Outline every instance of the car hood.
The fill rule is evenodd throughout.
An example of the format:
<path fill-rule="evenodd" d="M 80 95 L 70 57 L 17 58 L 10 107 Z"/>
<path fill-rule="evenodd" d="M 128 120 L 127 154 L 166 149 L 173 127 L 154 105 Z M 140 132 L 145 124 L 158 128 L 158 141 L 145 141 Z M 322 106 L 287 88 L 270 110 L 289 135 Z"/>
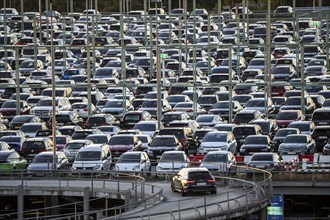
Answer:
<path fill-rule="evenodd" d="M 139 163 L 134 162 L 136 163 L 118 163 L 116 164 L 116 168 L 120 171 L 133 171 L 133 169 L 134 167 L 142 165 Z"/>
<path fill-rule="evenodd" d="M 281 145 L 280 143 L 280 148 L 291 148 L 291 147 L 295 149 L 296 148 L 302 147 L 306 147 L 308 146 L 307 143 L 282 143 Z"/>
<path fill-rule="evenodd" d="M 110 148 L 111 151 L 122 150 L 120 151 L 125 150 L 129 150 L 133 149 L 133 145 L 111 145 Z"/>
<path fill-rule="evenodd" d="M 187 167 L 187 164 L 189 163 L 185 162 L 169 161 L 160 161 L 157 166 L 157 169 L 161 168 L 166 169 L 172 169 L 170 168 L 179 169 L 185 167 Z"/>
<path fill-rule="evenodd" d="M 29 166 L 30 170 L 52 170 L 53 168 L 53 164 L 51 163 L 31 163 Z M 56 163 L 56 167 L 58 166 Z"/>

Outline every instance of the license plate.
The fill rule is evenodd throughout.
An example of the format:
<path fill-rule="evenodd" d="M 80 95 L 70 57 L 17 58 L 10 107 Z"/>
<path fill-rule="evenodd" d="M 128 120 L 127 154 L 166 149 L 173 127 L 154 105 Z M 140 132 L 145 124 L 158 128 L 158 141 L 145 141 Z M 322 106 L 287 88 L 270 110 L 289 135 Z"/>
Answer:
<path fill-rule="evenodd" d="M 320 139 L 327 139 L 329 137 L 325 136 L 319 136 Z"/>
<path fill-rule="evenodd" d="M 103 46 L 101 44 L 97 44 L 98 47 Z"/>
<path fill-rule="evenodd" d="M 256 168 L 264 168 L 264 166 L 262 165 L 256 165 Z"/>
<path fill-rule="evenodd" d="M 294 152 L 288 152 L 288 154 L 297 154 Z"/>
<path fill-rule="evenodd" d="M 28 154 L 28 156 L 34 156 L 34 154 Z"/>
<path fill-rule="evenodd" d="M 197 183 L 198 186 L 205 186 L 207 184 L 204 182 L 202 183 Z"/>
<path fill-rule="evenodd" d="M 326 126 L 327 122 L 319 122 L 320 126 L 321 124 L 325 124 Z"/>

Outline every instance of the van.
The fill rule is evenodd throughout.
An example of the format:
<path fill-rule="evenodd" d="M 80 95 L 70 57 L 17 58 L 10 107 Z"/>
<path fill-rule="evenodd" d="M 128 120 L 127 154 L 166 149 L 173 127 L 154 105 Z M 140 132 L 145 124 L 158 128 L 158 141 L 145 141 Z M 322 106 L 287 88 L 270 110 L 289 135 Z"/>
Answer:
<path fill-rule="evenodd" d="M 110 149 L 108 144 L 91 144 L 84 147 L 80 148 L 75 158 L 74 162 L 72 166 L 72 170 L 91 170 L 89 171 L 98 170 L 111 170 L 112 162 L 112 157 Z"/>

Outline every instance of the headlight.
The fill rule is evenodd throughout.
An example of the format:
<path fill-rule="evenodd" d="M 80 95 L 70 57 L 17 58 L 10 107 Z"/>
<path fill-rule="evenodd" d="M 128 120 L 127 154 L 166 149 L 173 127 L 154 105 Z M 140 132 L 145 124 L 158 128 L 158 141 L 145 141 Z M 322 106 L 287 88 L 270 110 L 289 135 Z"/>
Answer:
<path fill-rule="evenodd" d="M 97 165 L 92 168 L 95 170 L 97 170 L 101 168 L 101 165 Z"/>
<path fill-rule="evenodd" d="M 149 150 L 146 152 L 150 155 L 153 155 L 153 152 Z"/>
<path fill-rule="evenodd" d="M 139 167 L 141 166 L 137 165 L 133 167 L 133 170 L 139 170 L 141 168 Z"/>
<path fill-rule="evenodd" d="M 73 164 L 71 168 L 72 170 L 76 170 L 77 169 L 75 165 Z"/>
<path fill-rule="evenodd" d="M 156 170 L 162 170 L 162 167 L 158 166 L 157 165 Z"/>
<path fill-rule="evenodd" d="M 119 166 L 116 165 L 115 168 L 115 170 L 119 170 Z"/>
<path fill-rule="evenodd" d="M 31 166 L 29 165 L 27 168 L 27 170 L 31 170 Z"/>

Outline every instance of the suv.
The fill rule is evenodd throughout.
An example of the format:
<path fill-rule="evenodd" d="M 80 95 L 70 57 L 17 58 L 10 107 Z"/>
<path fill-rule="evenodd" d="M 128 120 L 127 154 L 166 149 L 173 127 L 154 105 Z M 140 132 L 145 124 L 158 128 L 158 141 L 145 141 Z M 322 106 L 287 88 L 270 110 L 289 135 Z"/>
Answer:
<path fill-rule="evenodd" d="M 24 157 L 28 159 L 31 159 L 40 152 L 44 151 L 48 151 L 52 150 L 53 143 L 51 139 L 47 137 L 39 137 L 37 138 L 30 138 L 24 141 L 21 149 L 20 154 Z"/>
<path fill-rule="evenodd" d="M 150 113 L 146 111 L 130 111 L 125 113 L 120 121 L 121 128 L 124 129 L 132 129 L 136 123 L 141 122 L 139 121 L 153 120 L 153 119 Z"/>
<path fill-rule="evenodd" d="M 111 153 L 109 149 L 109 145 L 105 144 L 92 144 L 82 148 L 81 147 L 77 154 L 75 158 L 74 162 L 72 166 L 72 170 L 110 170 L 112 165 L 112 157 Z"/>
<path fill-rule="evenodd" d="M 237 147 L 240 148 L 241 146 L 244 142 L 245 138 L 250 135 L 260 135 L 262 134 L 262 130 L 260 126 L 255 124 L 249 124 L 247 125 L 239 125 L 234 127 L 233 132 L 234 135 L 237 142 Z M 237 150 L 239 151 L 239 149 Z"/>
<path fill-rule="evenodd" d="M 196 140 L 193 136 L 193 131 L 191 128 L 187 127 L 171 127 L 167 128 L 164 128 L 159 130 L 158 135 L 174 135 L 182 143 L 184 151 L 188 154 L 186 155 L 197 153 L 198 142 Z"/>
<path fill-rule="evenodd" d="M 330 125 L 324 125 L 320 126 L 316 126 L 313 131 L 311 135 L 313 139 L 314 139 L 316 144 L 316 148 L 317 152 L 322 152 L 323 148 L 327 143 L 327 139 L 328 141 L 330 138 Z"/>
<path fill-rule="evenodd" d="M 40 117 L 40 118 L 48 120 L 51 117 L 52 113 L 52 106 L 53 104 L 52 97 L 48 97 L 38 101 L 38 102 L 34 108 L 32 108 L 32 114 L 33 114 Z M 70 102 L 69 102 L 68 98 L 64 97 L 55 97 L 55 101 L 56 111 L 63 111 L 70 110 L 71 106 Z"/>

